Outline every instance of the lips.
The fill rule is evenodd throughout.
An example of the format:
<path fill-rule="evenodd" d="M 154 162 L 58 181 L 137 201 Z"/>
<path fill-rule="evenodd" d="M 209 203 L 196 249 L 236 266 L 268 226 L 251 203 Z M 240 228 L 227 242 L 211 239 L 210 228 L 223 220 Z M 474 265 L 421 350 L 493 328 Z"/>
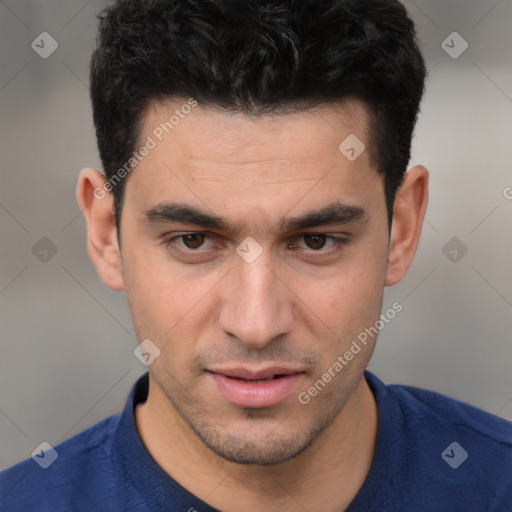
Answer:
<path fill-rule="evenodd" d="M 253 370 L 242 368 L 238 368 L 222 370 L 210 370 L 213 372 L 228 377 L 246 380 L 265 380 L 292 374 L 300 372 L 298 371 L 281 367 L 270 367 L 258 370 Z"/>
<path fill-rule="evenodd" d="M 285 399 L 304 377 L 304 371 L 275 366 L 255 370 L 240 367 L 236 368 L 208 370 L 207 374 L 211 377 L 218 391 L 225 400 L 238 407 L 251 408 L 262 408 L 276 405 Z"/>

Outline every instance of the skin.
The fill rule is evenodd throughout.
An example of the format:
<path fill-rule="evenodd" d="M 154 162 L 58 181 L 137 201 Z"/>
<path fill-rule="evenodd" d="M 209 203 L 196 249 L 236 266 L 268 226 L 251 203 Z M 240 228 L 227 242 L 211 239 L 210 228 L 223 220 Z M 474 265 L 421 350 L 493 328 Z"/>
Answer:
<path fill-rule="evenodd" d="M 347 100 L 298 113 L 252 117 L 197 106 L 129 173 L 122 212 L 120 250 L 113 215 L 111 194 L 99 199 L 93 192 L 105 179 L 96 169 L 83 169 L 77 188 L 77 199 L 87 221 L 89 254 L 105 286 L 125 291 L 139 342 L 148 338 L 162 351 L 148 368 L 150 377 L 149 399 L 136 408 L 136 425 L 143 443 L 161 468 L 196 496 L 222 511 L 337 511 L 346 509 L 363 483 L 372 463 L 377 431 L 377 407 L 363 374 L 375 346 L 375 337 L 306 405 L 299 403 L 298 394 L 309 389 L 364 330 L 380 318 L 384 287 L 401 281 L 415 253 L 426 208 L 428 173 L 421 165 L 408 170 L 394 204 L 392 230 L 388 230 L 383 183 L 367 151 L 351 162 L 337 148 L 349 134 L 355 134 L 369 147 L 366 110 L 359 101 Z M 240 366 L 257 369 L 275 364 L 304 371 L 296 388 L 276 406 L 250 409 L 232 405 L 219 393 L 207 369 Z M 169 200 L 182 202 L 222 217 L 238 228 L 234 231 L 212 230 L 189 224 L 148 221 L 145 212 Z M 338 225 L 323 225 L 300 231 L 278 231 L 279 221 L 324 207 L 333 200 L 364 209 L 361 219 Z M 177 99 L 163 103 L 152 103 L 144 114 L 141 142 L 186 101 Z M 235 250 L 250 235 L 264 251 L 253 263 L 246 263 Z M 205 233 L 208 237 L 181 238 L 167 245 L 165 239 L 183 233 Z M 338 247 L 324 234 L 345 240 Z M 303 237 L 317 233 L 321 238 Z"/>

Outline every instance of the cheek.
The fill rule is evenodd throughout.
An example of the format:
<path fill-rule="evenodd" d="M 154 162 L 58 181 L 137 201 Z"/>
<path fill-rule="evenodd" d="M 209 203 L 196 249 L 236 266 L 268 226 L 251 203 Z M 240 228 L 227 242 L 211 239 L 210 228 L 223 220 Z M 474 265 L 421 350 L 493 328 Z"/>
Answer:
<path fill-rule="evenodd" d="M 220 270 L 198 275 L 196 270 L 194 276 L 182 266 L 175 265 L 167 256 L 163 247 L 148 247 L 129 250 L 128 243 L 123 258 L 123 273 L 126 286 L 125 289 L 134 325 L 139 340 L 147 338 L 154 340 L 162 350 L 167 350 L 176 354 L 172 347 L 176 339 L 181 348 L 187 346 L 189 340 L 195 337 L 200 329 L 204 329 L 209 320 L 213 321 L 214 311 L 209 305 L 217 287 L 221 285 L 223 274 Z"/>
<path fill-rule="evenodd" d="M 163 252 L 161 247 L 143 247 L 129 244 L 127 240 L 123 252 L 123 276 L 125 284 L 125 289 L 134 325 L 139 338 L 148 338 L 157 340 L 165 331 L 171 328 L 180 316 L 180 309 L 186 306 L 184 302 L 186 296 L 181 285 L 179 276 L 174 275 L 171 279 L 171 273 L 159 253 Z"/>
<path fill-rule="evenodd" d="M 350 323 L 353 337 L 375 322 L 379 316 L 383 298 L 385 277 L 386 277 L 386 262 L 385 253 L 379 254 L 367 252 L 366 256 L 357 269 L 351 277 L 347 286 L 347 293 L 343 298 L 345 310 L 350 311 L 351 317 Z"/>
<path fill-rule="evenodd" d="M 382 302 L 386 269 L 386 250 L 381 248 L 376 251 L 359 249 L 345 265 L 341 265 L 336 273 L 332 273 L 329 278 L 322 281 L 303 283 L 303 288 L 299 295 L 308 298 L 304 302 L 317 319 L 316 324 L 320 326 L 316 328 L 318 340 L 325 339 L 326 333 L 331 341 L 332 351 L 338 351 L 349 346 L 353 339 L 366 328 L 374 324 L 379 317 Z M 323 349 L 327 348 L 324 342 Z"/>

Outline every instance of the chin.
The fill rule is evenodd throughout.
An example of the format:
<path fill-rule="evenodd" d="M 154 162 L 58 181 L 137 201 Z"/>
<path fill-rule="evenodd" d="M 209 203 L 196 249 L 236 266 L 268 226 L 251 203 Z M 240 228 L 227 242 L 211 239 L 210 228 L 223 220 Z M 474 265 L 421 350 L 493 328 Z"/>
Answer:
<path fill-rule="evenodd" d="M 202 441 L 218 456 L 229 462 L 245 465 L 260 465 L 262 466 L 279 464 L 290 460 L 296 457 L 306 449 L 311 444 L 312 440 L 298 444 L 296 440 L 292 442 L 279 441 L 270 443 L 264 441 L 257 443 L 246 441 L 227 442 L 220 445 L 215 443 L 208 443 L 204 440 Z"/>
<path fill-rule="evenodd" d="M 221 430 L 208 428 L 204 429 L 198 429 L 192 426 L 196 434 L 207 447 L 218 456 L 227 461 L 245 465 L 276 465 L 290 460 L 296 457 L 306 450 L 328 425 L 321 425 L 309 430 L 303 428 L 298 431 L 293 431 L 283 435 L 274 433 L 278 426 L 260 436 L 252 435 L 246 430 L 242 434 L 227 433 L 221 426 Z"/>

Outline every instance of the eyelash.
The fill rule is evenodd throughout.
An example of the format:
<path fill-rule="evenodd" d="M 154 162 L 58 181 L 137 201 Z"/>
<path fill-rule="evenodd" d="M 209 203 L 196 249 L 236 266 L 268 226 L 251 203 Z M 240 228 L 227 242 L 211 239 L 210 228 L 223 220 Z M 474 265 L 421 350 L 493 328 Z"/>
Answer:
<path fill-rule="evenodd" d="M 316 235 L 325 237 L 326 241 L 331 240 L 333 244 L 328 250 L 321 249 L 317 250 L 310 249 L 312 250 L 300 249 L 309 255 L 329 256 L 336 252 L 340 252 L 341 248 L 347 243 L 347 238 L 340 238 L 322 233 L 308 232 L 296 236 L 293 240 L 299 239 L 307 235 Z M 212 239 L 212 237 L 206 233 L 198 232 L 183 232 L 181 233 L 172 235 L 164 238 L 163 243 L 167 248 L 188 255 L 200 255 L 209 250 L 207 249 L 202 250 L 200 249 L 190 249 L 177 246 L 176 243 L 178 239 L 182 239 L 187 236 L 192 235 L 198 235 L 206 237 L 206 239 Z"/>

